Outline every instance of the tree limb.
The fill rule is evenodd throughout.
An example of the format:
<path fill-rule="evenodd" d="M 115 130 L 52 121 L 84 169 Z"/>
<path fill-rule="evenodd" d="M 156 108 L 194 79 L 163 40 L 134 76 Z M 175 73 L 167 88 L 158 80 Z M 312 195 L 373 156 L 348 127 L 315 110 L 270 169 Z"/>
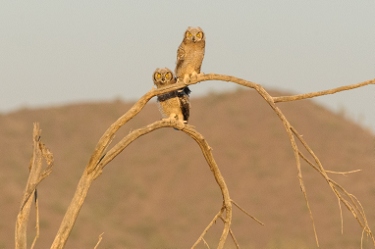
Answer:
<path fill-rule="evenodd" d="M 132 132 L 107 152 L 108 147 L 112 141 L 115 134 L 122 126 L 139 113 L 150 99 L 154 96 L 176 90 L 189 85 L 196 84 L 202 81 L 214 80 L 229 81 L 241 85 L 255 89 L 269 105 L 281 120 L 289 138 L 294 155 L 298 172 L 298 180 L 308 208 L 317 244 L 318 240 L 314 221 L 308 200 L 302 175 L 300 157 L 300 153 L 294 137 L 300 138 L 295 130 L 275 103 L 313 97 L 351 89 L 371 84 L 375 84 L 375 79 L 358 84 L 353 85 L 320 92 L 302 95 L 285 97 L 272 97 L 268 93 L 261 85 L 235 77 L 231 76 L 215 74 L 201 74 L 194 78 L 188 83 L 181 82 L 158 89 L 153 89 L 144 95 L 122 116 L 108 128 L 99 140 L 78 184 L 76 192 L 61 224 L 60 228 L 51 248 L 63 248 L 74 224 L 93 180 L 97 178 L 101 173 L 104 167 L 118 155 L 128 145 L 137 138 L 154 130 L 159 128 L 171 126 L 179 129 L 191 136 L 198 144 L 201 148 L 202 152 L 214 175 L 217 182 L 221 189 L 224 201 L 223 207 L 226 211 L 225 226 L 219 244 L 219 248 L 223 247 L 227 236 L 230 230 L 232 214 L 232 205 L 227 187 L 212 156 L 210 148 L 202 136 L 189 126 L 180 127 L 181 125 L 165 120 L 155 122 L 145 127 Z M 318 162 L 316 168 L 319 172 L 327 181 L 338 197 L 353 214 L 366 232 L 372 236 L 372 234 L 368 227 L 365 217 L 362 221 L 357 218 L 357 214 L 363 218 L 364 213 L 360 207 L 360 203 L 355 201 L 353 197 L 338 185 L 328 178 L 327 173 Z M 351 201 L 347 201 L 341 197 L 339 190 L 343 191 Z M 312 150 L 308 152 L 313 155 Z"/>
<path fill-rule="evenodd" d="M 46 177 L 50 174 L 52 169 L 53 163 L 53 155 L 45 146 L 40 140 L 41 136 L 41 130 L 38 123 L 34 123 L 33 128 L 33 152 L 29 168 L 29 175 L 27 183 L 24 191 L 23 200 L 22 199 L 20 210 L 17 216 L 16 226 L 15 231 L 15 248 L 20 249 L 27 249 L 27 225 L 30 212 L 31 206 L 33 199 L 31 196 L 36 195 L 36 188 L 39 183 Z M 37 224 L 36 227 L 37 227 L 36 236 L 33 242 L 33 247 L 36 241 L 39 236 L 39 220 L 38 205 L 36 207 Z M 46 159 L 47 164 L 47 168 L 42 172 L 42 158 Z M 37 205 L 37 200 L 35 197 L 36 205 Z"/>
<path fill-rule="evenodd" d="M 339 92 L 353 89 L 372 84 L 375 84 L 375 78 L 371 80 L 365 81 L 361 83 L 353 84 L 339 87 L 332 89 L 325 90 L 321 91 L 308 93 L 304 94 L 295 95 L 291 96 L 287 96 L 273 97 L 273 100 L 275 103 L 280 102 L 285 102 L 299 100 L 321 96 L 325 95 L 332 94 Z"/>
<path fill-rule="evenodd" d="M 163 120 L 155 122 L 142 128 L 132 131 L 119 142 L 114 147 L 108 151 L 96 166 L 91 168 L 89 164 L 82 175 L 72 201 L 67 210 L 51 248 L 63 248 L 74 225 L 92 182 L 94 180 L 100 175 L 104 167 L 120 153 L 132 142 L 138 138 L 153 131 L 154 130 L 165 127 L 173 127 L 179 129 L 187 134 L 195 140 L 200 147 L 202 152 L 214 175 L 216 181 L 221 189 L 226 215 L 224 228 L 219 243 L 219 248 L 223 248 L 230 229 L 230 227 L 232 216 L 232 205 L 228 189 L 217 165 L 213 157 L 209 146 L 202 135 L 195 130 L 192 126 L 183 124 L 176 122 L 172 122 L 168 119 L 163 119 Z"/>

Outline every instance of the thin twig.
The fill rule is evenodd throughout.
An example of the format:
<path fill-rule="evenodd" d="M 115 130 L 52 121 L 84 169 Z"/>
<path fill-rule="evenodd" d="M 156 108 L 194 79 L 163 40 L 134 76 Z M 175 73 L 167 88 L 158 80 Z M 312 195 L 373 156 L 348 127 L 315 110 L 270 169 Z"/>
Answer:
<path fill-rule="evenodd" d="M 35 247 L 36 242 L 39 237 L 40 233 L 39 218 L 39 209 L 38 200 L 36 196 L 35 204 L 36 220 L 36 234 L 33 241 L 31 248 L 32 249 Z"/>
<path fill-rule="evenodd" d="M 363 249 L 363 241 L 364 237 L 365 229 L 362 229 L 361 240 L 361 247 L 359 248 Z"/>
<path fill-rule="evenodd" d="M 233 240 L 235 244 L 237 249 L 240 249 L 240 247 L 238 242 L 232 230 L 233 229 L 230 229 L 230 233 L 231 237 Z"/>
<path fill-rule="evenodd" d="M 342 172 L 338 171 L 325 170 L 325 172 L 333 174 L 336 174 L 346 176 L 348 174 L 356 173 L 362 171 L 361 169 L 355 169 L 357 170 L 346 171 Z"/>
<path fill-rule="evenodd" d="M 362 205 L 358 199 L 357 198 L 357 197 L 352 194 L 349 194 L 354 203 L 356 203 L 356 206 L 359 211 L 360 214 L 362 218 L 364 223 L 364 227 L 366 230 L 367 234 L 370 234 L 372 238 L 373 236 L 373 235 L 368 224 L 364 210 Z"/>
<path fill-rule="evenodd" d="M 196 241 L 191 248 L 193 249 L 194 248 L 198 245 L 203 238 L 204 236 L 207 232 L 212 226 L 221 215 L 222 213 L 222 208 L 214 217 L 212 220 L 203 231 Z"/>
<path fill-rule="evenodd" d="M 94 249 L 97 249 L 103 238 L 103 236 L 104 232 L 100 234 L 98 238 L 98 241 L 95 246 Z"/>
<path fill-rule="evenodd" d="M 274 103 L 281 102 L 285 102 L 299 100 L 320 96 L 337 93 L 338 92 L 349 90 L 361 87 L 372 84 L 375 84 L 375 78 L 371 80 L 365 81 L 361 83 L 354 84 L 338 87 L 339 88 L 330 89 L 322 91 L 308 93 L 290 96 L 286 96 L 274 97 L 273 98 Z"/>
<path fill-rule="evenodd" d="M 339 208 L 340 215 L 341 225 L 341 234 L 345 233 L 344 232 L 344 223 L 342 209 L 341 202 L 339 197 L 337 197 L 338 204 Z"/>
<path fill-rule="evenodd" d="M 202 240 L 205 246 L 209 249 L 210 249 L 209 245 L 208 244 L 203 237 Z"/>
<path fill-rule="evenodd" d="M 233 200 L 230 201 L 239 209 L 248 216 L 255 221 L 261 225 L 264 226 L 264 223 L 262 222 L 258 219 L 250 214 L 241 207 Z"/>
<path fill-rule="evenodd" d="M 230 234 L 233 241 L 236 246 L 237 249 L 241 248 L 240 247 L 238 242 L 236 238 L 235 237 L 234 233 L 233 232 L 231 228 L 230 230 Z M 219 217 L 224 223 L 225 221 L 224 219 L 221 214 Z"/>

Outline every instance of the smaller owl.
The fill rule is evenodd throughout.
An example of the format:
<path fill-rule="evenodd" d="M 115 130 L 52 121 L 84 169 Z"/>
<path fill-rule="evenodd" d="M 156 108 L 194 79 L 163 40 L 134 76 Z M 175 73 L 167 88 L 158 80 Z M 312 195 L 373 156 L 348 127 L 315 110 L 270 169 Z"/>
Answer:
<path fill-rule="evenodd" d="M 171 118 L 176 119 L 185 123 L 187 123 L 190 113 L 190 107 L 189 94 L 190 92 L 189 88 L 186 87 L 181 89 L 163 94 L 157 96 L 159 110 L 164 118 Z M 157 68 L 153 75 L 153 81 L 157 88 L 160 88 L 172 84 L 176 84 L 176 78 L 173 77 L 172 71 L 167 68 L 160 68 L 162 69 Z"/>
<path fill-rule="evenodd" d="M 178 49 L 177 54 L 177 59 L 175 71 L 175 74 L 178 80 L 182 80 L 183 82 L 187 83 L 191 76 L 196 76 L 194 75 L 200 74 L 202 62 L 204 57 L 205 49 L 205 35 L 203 31 L 200 27 L 187 27 L 189 28 L 185 31 L 184 38 Z"/>

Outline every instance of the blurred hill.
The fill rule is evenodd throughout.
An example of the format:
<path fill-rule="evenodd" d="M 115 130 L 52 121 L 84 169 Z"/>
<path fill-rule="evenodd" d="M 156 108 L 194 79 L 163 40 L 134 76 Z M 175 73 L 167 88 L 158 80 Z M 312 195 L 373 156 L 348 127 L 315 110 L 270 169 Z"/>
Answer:
<path fill-rule="evenodd" d="M 93 184 L 68 242 L 66 248 L 94 248 L 100 234 L 105 232 L 99 248 L 189 248 L 221 207 L 221 194 L 198 146 L 184 133 L 165 127 L 142 137 L 134 142 L 106 167 L 103 173 Z M 221 94 L 213 93 L 205 97 L 192 99 L 191 123 L 204 136 L 213 149 L 213 154 L 226 180 L 232 199 L 266 225 L 259 225 L 235 208 L 232 228 L 242 248 L 315 248 L 315 239 L 308 211 L 298 183 L 296 166 L 290 144 L 281 122 L 271 109 L 255 91 L 239 90 L 231 93 Z M 14 248 L 14 225 L 28 173 L 28 167 L 32 149 L 32 122 L 39 122 L 42 129 L 42 140 L 54 154 L 55 164 L 52 174 L 38 186 L 41 230 L 37 248 L 49 248 L 57 231 L 65 211 L 70 202 L 81 174 L 98 140 L 108 126 L 129 109 L 133 103 L 117 101 L 102 103 L 86 103 L 32 110 L 24 109 L 13 113 L 0 115 L 0 192 L 0 248 Z M 363 169 L 359 173 L 332 177 L 360 200 L 366 212 L 370 226 L 375 232 L 375 168 L 374 135 L 341 115 L 335 114 L 308 100 L 277 104 L 291 123 L 304 137 L 321 161 L 326 169 L 341 171 Z M 302 168 L 308 196 L 315 220 L 321 248 L 359 248 L 362 230 L 349 212 L 343 206 L 344 234 L 340 233 L 340 216 L 336 198 L 322 177 L 304 162 Z M 160 118 L 156 105 L 151 101 L 143 111 L 120 130 L 112 144 L 132 130 L 148 124 Z M 204 239 L 215 247 L 223 224 L 219 220 Z M 32 211 L 28 231 L 30 245 L 34 236 L 34 214 Z M 272 91 L 273 97 L 286 94 Z M 373 248 L 367 240 L 364 248 Z M 226 248 L 234 248 L 229 241 Z"/>

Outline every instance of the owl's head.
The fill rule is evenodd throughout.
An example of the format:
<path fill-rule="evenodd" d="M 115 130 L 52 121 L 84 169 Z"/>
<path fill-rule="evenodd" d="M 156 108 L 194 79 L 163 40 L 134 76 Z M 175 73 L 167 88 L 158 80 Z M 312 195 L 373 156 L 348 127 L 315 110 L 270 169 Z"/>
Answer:
<path fill-rule="evenodd" d="M 176 83 L 175 82 L 172 71 L 170 69 L 166 68 L 157 68 L 153 74 L 153 79 L 154 83 L 157 87 L 158 88 L 174 83 Z"/>
<path fill-rule="evenodd" d="M 192 42 L 196 43 L 197 42 L 203 41 L 205 40 L 205 36 L 203 30 L 199 27 L 188 27 L 188 28 L 185 32 L 184 41 L 188 42 Z"/>

